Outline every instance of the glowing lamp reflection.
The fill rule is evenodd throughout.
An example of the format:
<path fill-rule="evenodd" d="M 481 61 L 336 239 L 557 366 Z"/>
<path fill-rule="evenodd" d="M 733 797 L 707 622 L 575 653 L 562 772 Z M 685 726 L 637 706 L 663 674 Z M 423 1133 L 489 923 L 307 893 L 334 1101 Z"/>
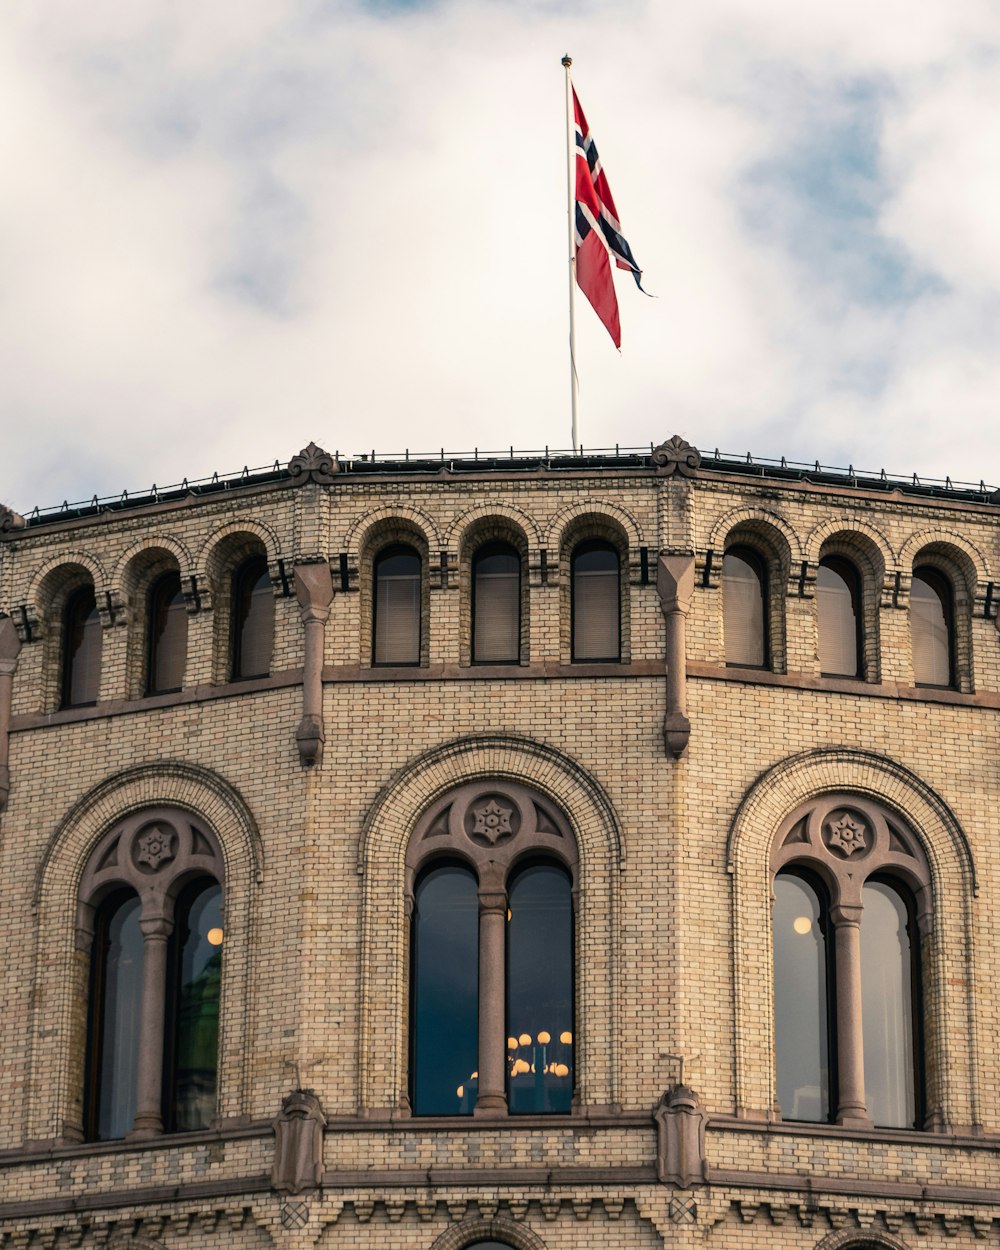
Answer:
<path fill-rule="evenodd" d="M 812 927 L 812 920 L 807 916 L 798 916 L 793 921 L 793 929 L 797 934 L 802 935 L 809 933 Z"/>
<path fill-rule="evenodd" d="M 224 935 L 223 929 L 218 927 L 213 927 L 207 931 L 206 938 L 208 943 L 214 946 L 219 946 L 223 943 Z"/>

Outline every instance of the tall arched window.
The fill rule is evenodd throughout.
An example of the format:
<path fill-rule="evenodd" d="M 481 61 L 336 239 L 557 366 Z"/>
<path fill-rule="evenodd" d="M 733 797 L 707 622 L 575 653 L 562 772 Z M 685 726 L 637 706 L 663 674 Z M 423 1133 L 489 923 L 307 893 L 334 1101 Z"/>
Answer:
<path fill-rule="evenodd" d="M 954 646 L 953 611 L 954 595 L 952 586 L 945 574 L 933 566 L 920 566 L 913 570 L 910 594 L 910 624 L 914 680 L 917 685 L 948 687 L 954 685 Z"/>
<path fill-rule="evenodd" d="M 472 562 L 472 658 L 474 663 L 517 663 L 520 657 L 521 611 L 521 559 L 515 548 L 506 542 L 490 542 L 477 549 Z"/>
<path fill-rule="evenodd" d="M 821 559 L 817 572 L 816 597 L 819 659 L 821 673 L 825 675 L 856 677 L 862 676 L 862 635 L 861 582 L 856 568 L 850 561 L 840 556 L 828 556 Z"/>
<path fill-rule="evenodd" d="M 118 824 L 97 844 L 84 871 L 80 888 L 80 936 L 91 935 L 91 953 L 86 1076 L 84 1095 L 84 1133 L 89 1139 L 138 1138 L 208 1127 L 215 1114 L 222 944 L 222 854 L 209 828 L 176 809 L 144 809 Z"/>
<path fill-rule="evenodd" d="M 93 585 L 85 585 L 74 591 L 67 600 L 63 621 L 62 701 L 63 707 L 86 706 L 97 702 L 100 688 L 103 632 Z"/>
<path fill-rule="evenodd" d="M 722 578 L 725 657 L 727 665 L 764 668 L 769 665 L 768 614 L 768 585 L 766 564 L 757 551 L 747 546 L 735 546 L 726 552 L 723 561 Z"/>
<path fill-rule="evenodd" d="M 410 1097 L 414 1114 L 485 1115 L 568 1113 L 572 1106 L 574 1083 L 574 1009 L 573 890 L 576 868 L 575 842 L 564 816 L 539 794 L 515 783 L 468 783 L 435 802 L 416 825 L 407 854 L 407 875 L 412 884 Z"/>
<path fill-rule="evenodd" d="M 187 615 L 179 572 L 171 571 L 161 575 L 150 588 L 148 600 L 147 687 L 147 694 L 175 692 L 182 688 L 187 654 Z"/>
<path fill-rule="evenodd" d="M 266 559 L 263 555 L 252 557 L 240 564 L 233 574 L 231 590 L 231 675 L 233 680 L 265 676 L 270 672 L 274 634 L 274 598 Z"/>
<path fill-rule="evenodd" d="M 420 663 L 421 641 L 421 597 L 422 561 L 416 550 L 407 544 L 394 544 L 380 552 L 374 562 L 373 664 L 378 665 L 416 665 Z"/>
<path fill-rule="evenodd" d="M 577 661 L 618 661 L 621 655 L 620 566 L 619 554 L 613 545 L 603 540 L 590 540 L 580 543 L 574 548 L 571 561 L 571 577 L 572 593 L 571 608 L 572 660 Z"/>
<path fill-rule="evenodd" d="M 916 837 L 898 816 L 859 795 L 828 794 L 788 818 L 779 830 L 770 861 L 775 872 L 773 926 L 777 1095 L 784 1118 L 835 1122 L 847 1125 L 920 1128 L 925 1120 L 920 1015 L 920 964 L 918 929 L 928 929 L 931 907 L 929 868 Z"/>

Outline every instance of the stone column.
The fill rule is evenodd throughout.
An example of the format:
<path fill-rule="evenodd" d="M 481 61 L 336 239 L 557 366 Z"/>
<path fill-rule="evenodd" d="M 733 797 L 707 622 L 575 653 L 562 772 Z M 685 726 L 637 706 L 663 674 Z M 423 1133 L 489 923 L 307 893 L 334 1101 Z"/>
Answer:
<path fill-rule="evenodd" d="M 129 1139 L 143 1139 L 157 1136 L 163 1132 L 162 1107 L 162 1082 L 164 1049 L 168 940 L 173 929 L 173 922 L 164 916 L 141 918 L 139 924 L 144 939 L 143 958 L 143 977 L 139 1039 L 139 1058 L 137 1076 L 136 1113 Z"/>
<path fill-rule="evenodd" d="M 332 579 L 328 562 L 295 565 L 294 575 L 295 590 L 305 631 L 303 675 L 303 712 L 296 734 L 301 763 L 307 767 L 320 764 L 325 736 L 322 711 L 322 675 L 324 660 L 325 624 L 330 614 L 333 596 Z"/>
<path fill-rule="evenodd" d="M 10 617 L 2 616 L 0 620 L 0 813 L 6 809 L 10 788 L 9 757 L 9 733 L 14 675 L 21 646 L 14 624 Z"/>
<path fill-rule="evenodd" d="M 688 745 L 691 726 L 686 714 L 686 618 L 689 611 L 694 585 L 695 560 L 693 555 L 680 556 L 659 556 L 657 575 L 657 587 L 666 628 L 666 680 L 667 708 L 663 729 L 666 752 L 676 759 L 683 755 Z"/>
<path fill-rule="evenodd" d="M 862 1019 L 861 954 L 860 931 L 861 909 L 859 905 L 838 904 L 830 910 L 834 928 L 836 979 L 835 995 L 838 1072 L 838 1102 L 836 1123 L 856 1127 L 870 1127 L 872 1122 L 868 1116 L 865 1095 Z"/>
<path fill-rule="evenodd" d="M 479 1073 L 478 1094 L 474 1115 L 505 1116 L 507 1112 L 505 1059 L 506 1053 L 505 1018 L 505 970 L 507 894 L 499 882 L 494 885 L 487 884 L 479 893 L 480 976 L 479 995 Z"/>

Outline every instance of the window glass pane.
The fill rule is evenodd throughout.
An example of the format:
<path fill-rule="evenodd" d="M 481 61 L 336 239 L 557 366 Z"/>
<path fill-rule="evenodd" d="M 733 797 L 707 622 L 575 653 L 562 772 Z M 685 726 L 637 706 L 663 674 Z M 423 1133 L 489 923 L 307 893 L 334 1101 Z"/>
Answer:
<path fill-rule="evenodd" d="M 570 878 L 563 868 L 548 864 L 535 864 L 519 872 L 510 885 L 507 939 L 507 1100 L 511 1113 L 570 1112 L 574 1080 L 573 1049 L 573 922 Z"/>
<path fill-rule="evenodd" d="M 859 660 L 858 577 L 852 565 L 844 559 L 831 558 L 820 563 L 817 574 L 816 593 L 820 668 L 822 673 L 828 675 L 859 676 Z"/>
<path fill-rule="evenodd" d="M 375 614 L 373 659 L 375 664 L 418 664 L 420 660 L 421 562 L 417 553 L 410 548 L 394 547 L 381 554 L 375 562 Z"/>
<path fill-rule="evenodd" d="M 477 552 L 473 566 L 473 660 L 479 662 L 515 663 L 519 660 L 520 642 L 520 559 L 516 552 L 506 544 L 491 544 Z"/>
<path fill-rule="evenodd" d="M 221 912 L 222 892 L 217 883 L 211 881 L 180 900 L 174 930 L 174 970 L 173 1037 L 168 1039 L 168 1058 L 172 1054 L 173 1062 L 164 1065 L 168 1085 L 164 1122 L 178 1132 L 208 1127 L 215 1112 L 223 929 Z"/>
<path fill-rule="evenodd" d="M 933 569 L 917 569 L 913 574 L 910 596 L 910 623 L 915 683 L 923 685 L 948 686 L 952 683 L 951 647 L 951 592 L 943 576 Z"/>
<path fill-rule="evenodd" d="M 90 1069 L 97 1088 L 89 1090 L 91 1105 L 89 1118 L 92 1135 L 101 1140 L 123 1138 L 130 1130 L 135 1116 L 143 970 L 143 938 L 139 928 L 140 902 L 136 896 L 112 901 L 98 919 L 95 932 L 91 1037 L 92 1058 Z"/>
<path fill-rule="evenodd" d="M 93 587 L 88 586 L 74 593 L 68 602 L 65 620 L 63 687 L 63 702 L 65 706 L 77 706 L 96 703 L 99 695 L 103 633 Z"/>
<path fill-rule="evenodd" d="M 183 682 L 187 645 L 187 614 L 178 573 L 169 573 L 156 582 L 150 595 L 149 682 L 149 693 L 167 692 L 181 689 Z"/>
<path fill-rule="evenodd" d="M 767 664 L 766 605 L 765 581 L 762 568 L 753 553 L 737 550 L 726 553 L 723 562 L 722 578 L 725 651 L 726 664 L 763 667 Z"/>
<path fill-rule="evenodd" d="M 916 1127 L 913 966 L 908 909 L 901 895 L 889 884 L 872 880 L 863 886 L 861 935 L 862 1013 L 867 1111 L 877 1126 Z"/>
<path fill-rule="evenodd" d="M 272 588 L 265 558 L 259 557 L 247 562 L 237 570 L 233 580 L 233 679 L 264 676 L 269 673 L 272 659 L 275 609 Z"/>
<path fill-rule="evenodd" d="M 617 552 L 607 543 L 585 543 L 574 551 L 572 562 L 572 656 L 574 660 L 618 660 L 620 656 L 619 626 L 619 560 Z"/>
<path fill-rule="evenodd" d="M 470 1115 L 475 1105 L 478 1083 L 478 1058 L 479 928 L 477 880 L 470 870 L 454 864 L 432 869 L 422 877 L 416 889 L 413 928 L 411 1023 L 412 1030 L 411 1087 L 414 1114 Z"/>
<path fill-rule="evenodd" d="M 830 1022 L 828 1014 L 826 919 L 818 893 L 808 881 L 792 874 L 781 874 L 775 879 L 773 925 L 775 1000 L 775 1043 L 778 1100 L 784 1119 L 823 1122 L 829 1120 L 831 1112 L 830 1061 Z"/>

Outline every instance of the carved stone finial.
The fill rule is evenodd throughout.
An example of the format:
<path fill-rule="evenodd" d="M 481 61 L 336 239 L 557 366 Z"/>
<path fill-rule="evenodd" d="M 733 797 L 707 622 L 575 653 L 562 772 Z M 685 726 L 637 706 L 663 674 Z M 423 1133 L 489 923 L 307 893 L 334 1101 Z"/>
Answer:
<path fill-rule="evenodd" d="M 683 1188 L 704 1182 L 705 1153 L 704 1148 L 706 1116 L 697 1093 L 686 1085 L 676 1084 L 665 1092 L 654 1110 L 653 1116 L 657 1129 L 657 1173 L 659 1182 Z"/>
<path fill-rule="evenodd" d="M 5 533 L 26 528 L 26 522 L 24 517 L 14 511 L 6 505 L 0 504 L 0 533 Z"/>
<path fill-rule="evenodd" d="M 323 1131 L 327 1123 L 318 1097 L 310 1090 L 295 1089 L 283 1098 L 280 1115 L 273 1121 L 275 1136 L 275 1151 L 271 1177 L 272 1186 L 280 1192 L 296 1194 L 318 1187 L 321 1183 L 323 1172 Z"/>
<path fill-rule="evenodd" d="M 291 476 L 299 485 L 311 481 L 323 484 L 329 484 L 335 480 L 335 475 L 340 472 L 340 465 L 336 458 L 311 441 L 308 445 L 289 461 L 288 469 Z"/>
<path fill-rule="evenodd" d="M 691 476 L 701 465 L 701 455 L 699 451 L 680 436 L 675 435 L 654 449 L 651 459 L 661 473 L 668 476 L 678 471 L 682 476 Z"/>

